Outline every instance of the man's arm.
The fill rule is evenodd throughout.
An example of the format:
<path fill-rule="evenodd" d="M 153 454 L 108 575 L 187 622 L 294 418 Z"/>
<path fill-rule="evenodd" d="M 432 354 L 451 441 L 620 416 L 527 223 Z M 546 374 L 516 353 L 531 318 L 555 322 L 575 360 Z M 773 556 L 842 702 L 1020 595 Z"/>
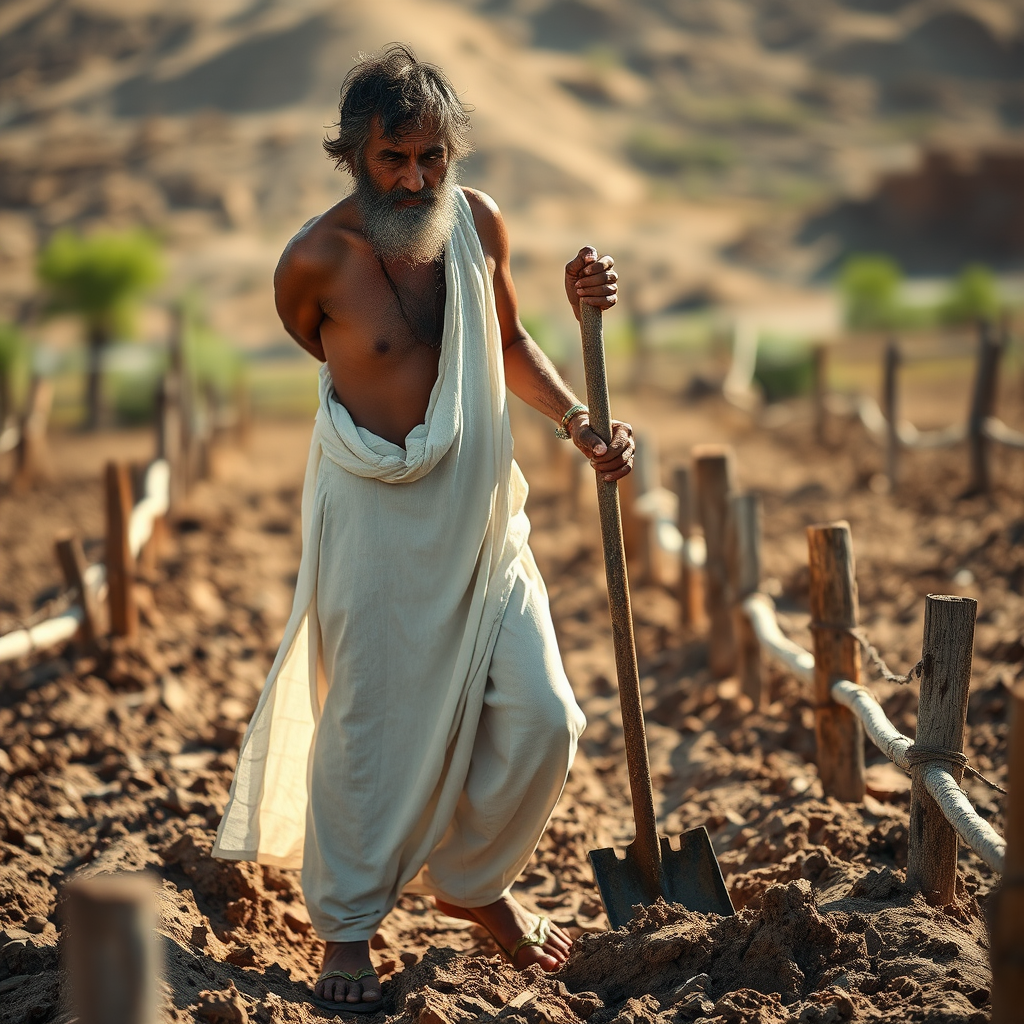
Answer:
<path fill-rule="evenodd" d="M 285 248 L 274 275 L 275 298 L 277 311 L 288 334 L 304 349 L 322 362 L 326 359 L 320 335 L 320 326 L 325 316 L 317 298 L 321 272 L 318 261 L 309 257 L 306 246 L 300 243 L 303 233 L 299 233 Z"/>
<path fill-rule="evenodd" d="M 519 318 L 515 287 L 511 276 L 508 233 L 496 204 L 483 193 L 466 189 L 484 252 L 493 262 L 494 293 L 503 349 L 506 384 L 513 393 L 557 423 L 578 400 L 562 379 L 553 364 L 524 328 Z M 568 426 L 573 441 L 605 480 L 616 480 L 630 472 L 634 447 L 631 425 L 613 420 L 613 436 L 609 446 L 592 430 L 586 412 L 573 417 Z M 566 268 L 565 288 L 578 320 L 580 300 L 605 310 L 616 302 L 617 286 L 612 257 L 597 258 L 596 251 L 583 249 Z"/>

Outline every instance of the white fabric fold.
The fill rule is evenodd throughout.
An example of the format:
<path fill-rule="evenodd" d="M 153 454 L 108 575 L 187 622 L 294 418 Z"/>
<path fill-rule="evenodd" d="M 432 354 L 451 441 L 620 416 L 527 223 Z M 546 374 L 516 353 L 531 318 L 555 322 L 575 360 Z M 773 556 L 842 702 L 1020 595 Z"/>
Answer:
<path fill-rule="evenodd" d="M 397 891 L 415 875 L 452 820 L 468 767 L 494 639 L 528 539 L 525 480 L 513 461 L 499 332 L 490 277 L 466 197 L 458 189 L 458 217 L 445 252 L 446 308 L 438 375 L 423 422 L 410 431 L 402 448 L 357 426 L 337 398 L 326 365 L 320 372 L 320 401 L 304 483 L 302 505 L 303 550 L 293 606 L 283 640 L 242 745 L 228 803 L 217 835 L 214 856 L 288 867 L 302 866 L 311 788 L 326 779 L 338 814 L 362 830 L 357 853 Z M 392 794 L 387 806 L 379 806 L 382 792 Z"/>

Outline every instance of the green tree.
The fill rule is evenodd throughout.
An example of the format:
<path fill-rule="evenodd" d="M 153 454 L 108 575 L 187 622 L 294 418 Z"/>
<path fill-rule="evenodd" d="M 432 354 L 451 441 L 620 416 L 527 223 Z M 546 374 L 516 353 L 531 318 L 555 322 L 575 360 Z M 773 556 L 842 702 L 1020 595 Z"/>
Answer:
<path fill-rule="evenodd" d="M 141 230 L 122 233 L 99 233 L 85 237 L 69 231 L 56 233 L 41 253 L 37 268 L 39 276 L 49 292 L 51 312 L 71 312 L 81 317 L 85 325 L 88 349 L 87 392 L 87 427 L 94 430 L 100 422 L 102 361 L 104 350 L 117 332 L 127 332 L 130 328 L 131 316 L 142 295 L 162 278 L 162 263 L 157 243 Z"/>
<path fill-rule="evenodd" d="M 942 320 L 947 323 L 958 324 L 994 319 L 999 312 L 1000 304 L 997 282 L 991 271 L 983 265 L 975 264 L 964 268 L 952 284 L 940 309 Z"/>
<path fill-rule="evenodd" d="M 899 301 L 899 292 L 903 277 L 900 267 L 894 260 L 883 255 L 858 255 L 850 257 L 845 263 L 840 274 L 840 286 L 844 297 L 847 323 L 851 327 L 861 329 L 872 329 L 898 326 L 902 318 L 902 312 Z"/>

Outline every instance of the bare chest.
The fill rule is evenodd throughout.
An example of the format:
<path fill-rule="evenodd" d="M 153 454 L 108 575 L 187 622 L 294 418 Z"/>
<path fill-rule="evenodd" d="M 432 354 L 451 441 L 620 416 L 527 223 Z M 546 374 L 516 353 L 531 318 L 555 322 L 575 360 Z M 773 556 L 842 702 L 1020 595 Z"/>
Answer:
<path fill-rule="evenodd" d="M 400 445 L 411 428 L 422 422 L 437 375 L 446 297 L 442 265 L 409 268 L 403 273 L 378 267 L 375 261 L 365 268 L 366 273 L 341 282 L 325 304 L 326 317 L 321 326 L 321 337 L 338 398 L 347 408 L 356 423 Z"/>

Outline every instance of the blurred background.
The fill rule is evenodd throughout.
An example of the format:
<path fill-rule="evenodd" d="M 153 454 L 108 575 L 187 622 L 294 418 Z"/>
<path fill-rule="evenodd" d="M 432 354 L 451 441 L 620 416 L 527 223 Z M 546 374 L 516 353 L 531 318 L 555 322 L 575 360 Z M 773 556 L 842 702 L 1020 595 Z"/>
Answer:
<path fill-rule="evenodd" d="M 56 428 L 140 424 L 150 418 L 175 322 L 207 393 L 231 396 L 244 384 L 253 416 L 308 415 L 315 406 L 315 365 L 286 337 L 273 307 L 272 272 L 283 245 L 304 221 L 341 198 L 349 184 L 320 151 L 321 138 L 336 116 L 339 85 L 357 53 L 400 39 L 446 70 L 473 111 L 475 153 L 462 166 L 462 181 L 492 193 L 509 221 L 523 320 L 553 357 L 574 377 L 575 326 L 561 292 L 561 265 L 585 242 L 616 255 L 622 275 L 622 307 L 607 319 L 613 384 L 691 391 L 720 387 L 738 343 L 754 346 L 753 370 L 763 398 L 780 399 L 810 387 L 812 345 L 853 340 L 828 366 L 833 388 L 870 386 L 882 334 L 947 340 L 980 316 L 998 318 L 1024 302 L 1024 0 L 488 0 L 202 0 L 9 0 L 0 7 L 0 411 L 4 423 L 23 414 L 33 374 L 53 381 L 51 422 Z M 926 374 L 962 376 L 972 356 L 955 348 Z"/>

